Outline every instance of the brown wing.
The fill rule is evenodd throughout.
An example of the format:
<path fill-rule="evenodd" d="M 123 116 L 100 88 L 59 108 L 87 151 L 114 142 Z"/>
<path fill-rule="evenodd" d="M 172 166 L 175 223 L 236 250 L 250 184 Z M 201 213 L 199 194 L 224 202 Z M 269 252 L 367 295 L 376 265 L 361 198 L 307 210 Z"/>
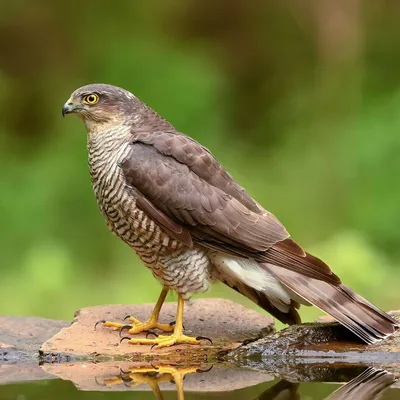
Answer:
<path fill-rule="evenodd" d="M 207 149 L 188 137 L 175 133 L 137 133 L 133 139 L 130 153 L 121 166 L 127 185 L 127 190 L 135 190 L 139 206 L 178 240 L 189 246 L 188 232 L 192 240 L 207 247 L 235 255 L 252 258 L 261 262 L 272 262 L 277 265 L 302 273 L 308 276 L 336 283 L 340 281 L 323 262 L 305 253 L 295 242 L 290 239 L 287 231 L 274 215 L 261 208 L 226 172 Z"/>
<path fill-rule="evenodd" d="M 160 210 L 164 215 L 187 229 L 193 238 L 198 238 L 203 241 L 215 241 L 219 247 L 226 243 L 234 249 L 243 250 L 247 252 L 263 252 L 273 245 L 289 236 L 285 229 L 273 215 L 267 212 L 257 213 L 250 210 L 236 198 L 202 179 L 186 165 L 182 164 L 172 157 L 162 154 L 153 146 L 140 143 L 133 143 L 128 157 L 121 165 L 127 185 L 143 195 L 145 199 L 139 199 L 139 204 L 154 218 L 165 227 L 165 221 L 160 220 L 159 214 Z M 152 205 L 146 204 L 146 200 Z"/>
<path fill-rule="evenodd" d="M 133 141 L 154 146 L 158 153 L 172 157 L 178 162 L 187 166 L 200 178 L 215 187 L 230 195 L 252 211 L 258 214 L 265 212 L 258 204 L 230 175 L 220 164 L 210 152 L 207 148 L 203 146 L 188 136 L 174 132 L 139 132 L 134 135 Z"/>

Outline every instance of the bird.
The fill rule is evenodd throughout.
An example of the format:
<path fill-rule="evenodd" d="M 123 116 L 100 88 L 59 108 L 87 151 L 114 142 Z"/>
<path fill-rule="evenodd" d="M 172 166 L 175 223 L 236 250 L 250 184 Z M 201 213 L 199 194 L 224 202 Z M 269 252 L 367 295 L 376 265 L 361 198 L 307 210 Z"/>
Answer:
<path fill-rule="evenodd" d="M 207 148 L 183 133 L 129 91 L 109 84 L 89 84 L 75 90 L 62 108 L 62 115 L 75 114 L 84 122 L 87 133 L 88 161 L 92 185 L 99 209 L 111 231 L 135 251 L 143 263 L 162 284 L 161 293 L 148 320 L 143 323 L 131 315 L 128 327 L 131 335 L 157 329 L 171 334 L 158 335 L 154 338 L 131 338 L 128 343 L 146 345 L 161 348 L 181 343 L 200 344 L 203 338 L 184 335 L 183 321 L 184 303 L 194 295 L 207 291 L 214 282 L 221 282 L 243 295 L 285 324 L 292 325 L 302 323 L 298 311 L 301 305 L 308 306 L 313 305 L 330 315 L 367 344 L 375 343 L 392 335 L 399 326 L 396 320 L 345 285 L 326 263 L 305 251 L 291 236 L 275 215 L 263 208 L 224 168 Z M 175 324 L 159 323 L 160 310 L 170 289 L 178 295 Z M 123 330 L 127 325 L 103 320 L 103 326 Z"/>

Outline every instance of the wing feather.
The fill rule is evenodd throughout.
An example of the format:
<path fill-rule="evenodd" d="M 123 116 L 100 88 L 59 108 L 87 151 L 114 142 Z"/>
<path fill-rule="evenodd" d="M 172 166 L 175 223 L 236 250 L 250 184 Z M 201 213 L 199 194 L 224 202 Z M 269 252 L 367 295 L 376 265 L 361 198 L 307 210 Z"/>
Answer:
<path fill-rule="evenodd" d="M 274 215 L 261 207 L 220 165 L 207 149 L 190 138 L 175 132 L 156 132 L 151 134 L 135 132 L 131 144 L 131 151 L 121 165 L 128 189 L 135 191 L 140 206 L 172 236 L 186 245 L 191 246 L 193 241 L 209 248 L 230 254 L 253 259 L 260 262 L 269 262 L 316 279 L 324 280 L 333 284 L 340 284 L 339 278 L 333 274 L 326 264 L 306 253 L 303 249 L 290 239 L 287 231 Z"/>
<path fill-rule="evenodd" d="M 279 241 L 283 240 L 289 236 L 286 230 L 272 214 L 265 211 L 261 213 L 255 212 L 248 208 L 235 197 L 201 178 L 185 164 L 180 163 L 173 157 L 161 153 L 153 146 L 137 142 L 132 144 L 130 153 L 125 161 L 121 165 L 128 187 L 135 189 L 160 212 L 176 223 L 184 226 L 189 230 L 192 237 L 196 238 L 197 228 L 207 228 L 207 234 L 220 240 L 226 240 L 239 248 L 244 246 L 253 252 L 265 251 Z M 156 216 L 153 210 L 151 215 Z M 140 202 L 146 203 L 145 199 Z"/>

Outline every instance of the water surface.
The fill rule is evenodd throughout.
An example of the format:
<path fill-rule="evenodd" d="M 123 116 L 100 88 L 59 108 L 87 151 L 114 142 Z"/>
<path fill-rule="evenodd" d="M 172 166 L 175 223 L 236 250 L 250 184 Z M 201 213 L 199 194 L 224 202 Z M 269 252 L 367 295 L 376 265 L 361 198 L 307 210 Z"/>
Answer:
<path fill-rule="evenodd" d="M 169 399 L 202 400 L 206 399 L 231 400 L 253 399 L 266 400 L 300 400 L 326 399 L 332 396 L 331 400 L 368 400 L 372 399 L 393 400 L 400 398 L 400 389 L 391 386 L 395 379 L 391 374 L 384 371 L 365 367 L 354 371 L 360 374 L 344 374 L 340 371 L 343 381 L 349 380 L 346 387 L 339 383 L 310 382 L 292 383 L 285 380 L 275 378 L 267 373 L 249 371 L 245 369 L 225 369 L 219 366 L 209 369 L 176 366 L 172 369 L 160 367 L 132 367 L 113 365 L 114 373 L 110 374 L 110 368 L 102 368 L 101 364 L 97 364 L 93 370 L 89 364 L 66 364 L 56 367 L 56 372 L 74 380 L 55 378 L 11 383 L 0 386 L 0 400 L 46 400 L 61 399 L 96 400 L 127 399 L 132 400 Z M 184 393 L 177 390 L 181 381 L 184 386 Z M 76 375 L 74 369 L 81 368 L 81 373 Z M 13 379 L 19 379 L 14 374 Z"/>

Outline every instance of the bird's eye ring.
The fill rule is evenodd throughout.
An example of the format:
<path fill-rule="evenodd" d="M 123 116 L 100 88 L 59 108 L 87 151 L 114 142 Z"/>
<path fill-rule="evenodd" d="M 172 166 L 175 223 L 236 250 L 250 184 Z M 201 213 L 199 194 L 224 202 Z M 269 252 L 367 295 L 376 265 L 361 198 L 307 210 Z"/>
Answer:
<path fill-rule="evenodd" d="M 93 94 L 91 94 L 84 96 L 83 101 L 83 102 L 87 104 L 92 105 L 96 104 L 99 100 L 99 98 L 97 94 L 91 93 Z"/>

